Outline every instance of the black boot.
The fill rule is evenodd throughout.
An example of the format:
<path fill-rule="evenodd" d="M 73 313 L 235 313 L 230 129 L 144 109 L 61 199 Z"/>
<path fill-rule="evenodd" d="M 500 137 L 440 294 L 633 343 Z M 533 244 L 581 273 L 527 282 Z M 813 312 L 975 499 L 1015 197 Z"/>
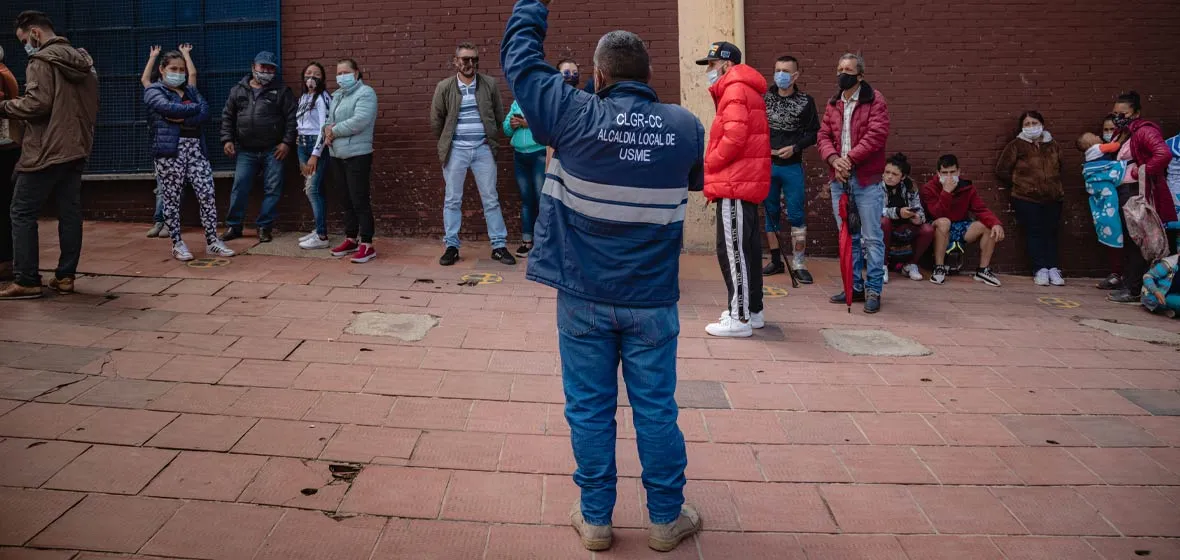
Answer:
<path fill-rule="evenodd" d="M 781 249 L 771 249 L 771 260 L 762 270 L 762 275 L 767 276 L 778 274 L 785 272 L 785 267 L 782 260 Z"/>

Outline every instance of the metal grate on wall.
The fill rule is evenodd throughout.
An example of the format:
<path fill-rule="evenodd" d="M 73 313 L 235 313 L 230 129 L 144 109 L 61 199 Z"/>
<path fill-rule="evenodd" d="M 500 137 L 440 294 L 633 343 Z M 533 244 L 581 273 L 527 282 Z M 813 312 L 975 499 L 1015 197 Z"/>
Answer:
<path fill-rule="evenodd" d="M 43 11 L 53 19 L 58 34 L 68 38 L 74 46 L 85 48 L 94 59 L 100 83 L 100 106 L 95 141 L 87 172 L 91 174 L 116 174 L 149 172 L 153 170 L 146 110 L 143 104 L 140 77 L 152 45 L 161 45 L 166 52 L 185 42 L 194 44 L 192 54 L 197 71 L 198 88 L 210 103 L 211 118 L 205 126 L 206 141 L 211 145 L 211 161 L 215 170 L 233 169 L 233 162 L 217 148 L 221 113 L 230 88 L 249 73 L 254 54 L 265 49 L 280 55 L 280 0 L 5 0 L 0 6 L 0 43 L 5 48 L 6 62 L 23 87 L 27 58 L 10 27 L 20 11 L 31 9 Z"/>

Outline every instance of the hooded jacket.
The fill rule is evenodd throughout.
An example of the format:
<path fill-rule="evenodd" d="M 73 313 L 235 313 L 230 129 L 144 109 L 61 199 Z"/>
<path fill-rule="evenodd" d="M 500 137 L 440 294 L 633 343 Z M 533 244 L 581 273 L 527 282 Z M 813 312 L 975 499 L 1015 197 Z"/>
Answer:
<path fill-rule="evenodd" d="M 890 128 L 890 121 L 885 97 L 866 82 L 862 81 L 856 106 L 851 117 L 851 149 L 847 156 L 851 161 L 856 178 L 862 189 L 880 183 L 886 160 L 885 150 Z M 841 141 L 843 128 L 845 103 L 842 93 L 838 93 L 830 99 L 823 117 L 817 143 L 821 158 L 826 162 L 833 156 L 841 156 Z M 835 181 L 835 170 L 830 170 L 831 180 Z"/>
<path fill-rule="evenodd" d="M 231 89 L 222 113 L 220 139 L 222 143 L 234 142 L 241 149 L 249 151 L 268 151 L 283 143 L 294 146 L 297 139 L 297 115 L 298 103 L 291 89 L 276 78 L 255 93 L 249 74 Z"/>
<path fill-rule="evenodd" d="M 1044 137 L 1035 142 L 1030 142 L 1018 137 L 1010 141 L 1001 154 L 996 166 L 996 173 L 1001 182 L 1010 187 L 1012 198 L 1035 203 L 1049 203 L 1064 200 L 1064 191 L 1061 179 L 1060 146 L 1046 132 Z"/>
<path fill-rule="evenodd" d="M 25 96 L 14 99 L 0 101 L 0 116 L 25 121 L 22 140 L 22 154 L 15 170 L 22 172 L 37 172 L 50 166 L 88 158 L 92 147 L 99 104 L 97 75 L 90 57 L 71 46 L 67 39 L 59 36 L 48 40 L 29 60 L 26 72 Z"/>
<path fill-rule="evenodd" d="M 757 204 L 762 203 L 768 195 L 771 171 L 770 132 L 764 96 L 767 91 L 767 83 L 761 74 L 748 65 L 736 64 L 709 89 L 718 111 L 711 127 L 705 158 L 705 180 L 704 195 L 711 201 L 719 199 L 736 199 Z"/>
<path fill-rule="evenodd" d="M 1172 159 L 1172 154 L 1162 135 L 1159 124 L 1140 118 L 1130 123 L 1127 127 L 1131 135 L 1130 140 L 1133 160 L 1140 165 L 1140 173 L 1147 172 L 1147 195 L 1154 203 L 1161 220 L 1165 223 L 1177 220 L 1177 211 L 1167 184 L 1167 170 Z"/>
<path fill-rule="evenodd" d="M 979 195 L 975 186 L 968 180 L 960 180 L 954 191 L 949 193 L 944 190 L 938 176 L 934 176 L 920 190 L 920 196 L 927 213 L 927 219 L 932 222 L 942 218 L 955 222 L 966 220 L 974 213 L 974 219 L 989 228 L 1002 224 L 997 216 L 989 209 Z"/>

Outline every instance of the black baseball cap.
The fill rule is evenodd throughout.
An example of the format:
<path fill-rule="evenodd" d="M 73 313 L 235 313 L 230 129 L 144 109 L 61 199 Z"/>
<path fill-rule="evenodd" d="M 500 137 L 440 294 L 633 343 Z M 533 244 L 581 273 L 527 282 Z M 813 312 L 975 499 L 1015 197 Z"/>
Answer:
<path fill-rule="evenodd" d="M 706 57 L 696 61 L 696 65 L 707 65 L 710 61 L 717 60 L 725 60 L 733 62 L 735 64 L 740 64 L 742 59 L 742 54 L 740 49 L 734 44 L 727 42 L 716 42 L 711 45 L 708 53 Z"/>

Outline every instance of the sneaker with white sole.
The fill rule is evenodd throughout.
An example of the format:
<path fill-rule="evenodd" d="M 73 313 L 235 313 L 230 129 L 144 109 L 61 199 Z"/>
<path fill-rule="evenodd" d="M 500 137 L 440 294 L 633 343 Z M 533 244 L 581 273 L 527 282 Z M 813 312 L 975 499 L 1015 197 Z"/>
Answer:
<path fill-rule="evenodd" d="M 1038 270 L 1035 274 L 1034 279 L 1034 283 L 1038 286 L 1046 286 L 1050 285 L 1049 270 L 1043 268 Z"/>
<path fill-rule="evenodd" d="M 206 253 L 212 255 L 223 257 L 232 257 L 236 255 L 236 252 L 224 244 L 224 242 L 218 240 L 207 245 Z"/>
<path fill-rule="evenodd" d="M 982 267 L 977 269 L 973 277 L 977 281 L 981 282 L 994 287 L 999 287 L 1002 285 L 1000 280 L 992 271 L 989 267 Z"/>
<path fill-rule="evenodd" d="M 317 234 L 312 237 L 304 240 L 299 243 L 299 248 L 306 250 L 311 250 L 326 249 L 331 247 L 330 242 L 327 238 L 320 238 Z"/>
<path fill-rule="evenodd" d="M 172 250 L 172 256 L 179 261 L 190 261 L 195 258 L 184 242 L 181 241 L 174 244 Z"/>
<path fill-rule="evenodd" d="M 377 254 L 371 243 L 361 243 L 358 249 L 350 260 L 352 263 L 361 264 L 366 263 L 376 258 Z"/>
<path fill-rule="evenodd" d="M 914 281 L 922 281 L 924 278 L 920 268 L 917 264 L 908 264 L 903 268 L 903 272 L 907 274 L 910 279 Z"/>
<path fill-rule="evenodd" d="M 936 265 L 929 282 L 936 284 L 941 284 L 945 283 L 949 270 L 947 266 L 943 265 Z"/>
<path fill-rule="evenodd" d="M 710 335 L 717 337 L 740 338 L 749 337 L 753 335 L 753 327 L 749 322 L 744 323 L 736 319 L 729 315 L 721 317 L 718 323 L 713 323 L 706 326 L 706 332 Z"/>
<path fill-rule="evenodd" d="M 888 285 L 889 281 L 889 271 L 890 270 L 886 269 L 883 274 L 883 283 Z"/>
<path fill-rule="evenodd" d="M 303 242 L 312 239 L 318 238 L 319 236 L 317 232 L 313 231 L 300 237 L 298 241 Z"/>
<path fill-rule="evenodd" d="M 754 329 L 761 329 L 765 327 L 764 312 L 750 313 L 749 324 Z M 730 316 L 730 312 L 727 310 L 722 313 L 719 319 L 719 321 L 727 320 Z"/>
<path fill-rule="evenodd" d="M 1065 286 L 1065 281 L 1059 268 L 1052 268 L 1048 270 L 1049 279 L 1050 283 L 1054 286 Z"/>

